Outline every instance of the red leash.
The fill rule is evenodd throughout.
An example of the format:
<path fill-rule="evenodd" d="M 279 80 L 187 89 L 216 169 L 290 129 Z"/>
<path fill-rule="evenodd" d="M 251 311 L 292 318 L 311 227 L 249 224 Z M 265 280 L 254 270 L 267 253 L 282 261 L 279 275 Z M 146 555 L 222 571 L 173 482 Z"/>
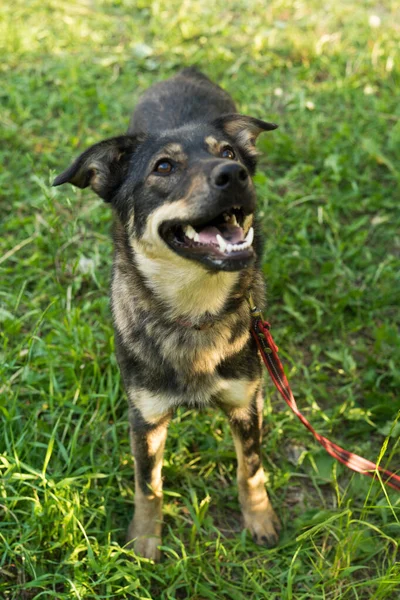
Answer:
<path fill-rule="evenodd" d="M 378 471 L 381 475 L 383 483 L 390 486 L 400 492 L 400 476 L 390 471 L 379 466 L 372 462 L 342 448 L 316 432 L 312 426 L 299 410 L 277 353 L 278 349 L 271 335 L 269 323 L 263 321 L 261 313 L 255 306 L 250 295 L 249 300 L 252 317 L 252 334 L 255 339 L 263 360 L 277 389 L 288 405 L 305 426 L 330 455 L 354 471 L 374 478 Z"/>

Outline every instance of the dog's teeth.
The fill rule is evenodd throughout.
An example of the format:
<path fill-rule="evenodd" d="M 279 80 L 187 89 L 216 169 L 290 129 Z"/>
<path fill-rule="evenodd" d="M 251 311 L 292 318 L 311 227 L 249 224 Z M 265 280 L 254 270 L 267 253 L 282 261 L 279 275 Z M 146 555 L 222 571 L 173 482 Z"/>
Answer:
<path fill-rule="evenodd" d="M 230 215 L 228 220 L 227 220 L 229 224 L 234 226 L 238 226 L 238 223 L 235 215 L 233 214 L 231 215 Z"/>
<path fill-rule="evenodd" d="M 190 239 L 195 239 L 196 233 L 192 226 L 188 225 L 184 228 L 184 233 L 186 237 L 187 237 Z"/>
<path fill-rule="evenodd" d="M 253 221 L 253 215 L 251 214 L 252 215 L 247 215 L 244 219 L 243 226 L 243 230 L 246 232 L 250 227 Z"/>
<path fill-rule="evenodd" d="M 252 239 L 252 237 L 250 237 L 250 241 L 246 240 L 240 243 L 236 244 L 228 244 L 227 247 L 227 251 L 229 252 L 233 252 L 242 251 L 250 247 Z"/>
<path fill-rule="evenodd" d="M 198 233 L 196 231 L 195 234 L 193 238 L 193 239 L 195 242 L 199 242 L 200 241 L 200 237 Z"/>
<path fill-rule="evenodd" d="M 225 252 L 228 246 L 225 241 L 221 235 L 217 234 L 216 237 L 218 243 L 221 251 L 224 252 Z"/>
<path fill-rule="evenodd" d="M 252 227 L 248 233 L 244 241 L 237 244 L 228 244 L 225 240 L 221 235 L 217 234 L 216 237 L 219 247 L 222 252 L 232 253 L 233 252 L 243 251 L 251 246 L 254 236 L 254 231 Z"/>
<path fill-rule="evenodd" d="M 223 213 L 224 220 L 231 225 L 238 226 L 238 223 L 235 215 L 233 214 Z"/>
<path fill-rule="evenodd" d="M 246 237 L 245 240 L 249 247 L 252 243 L 254 238 L 254 231 L 253 227 L 251 227 L 248 232 Z"/>

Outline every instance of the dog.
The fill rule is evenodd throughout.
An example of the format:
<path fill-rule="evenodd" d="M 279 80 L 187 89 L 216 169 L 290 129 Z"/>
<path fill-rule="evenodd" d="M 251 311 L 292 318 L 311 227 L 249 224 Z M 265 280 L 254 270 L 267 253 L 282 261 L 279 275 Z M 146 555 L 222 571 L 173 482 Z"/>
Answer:
<path fill-rule="evenodd" d="M 129 403 L 130 438 L 135 464 L 135 512 L 128 531 L 128 540 L 138 555 L 159 561 L 162 524 L 162 462 L 168 424 L 176 407 L 184 405 L 195 408 L 221 407 L 229 419 L 238 461 L 237 479 L 244 524 L 257 543 L 271 546 L 277 543 L 280 525 L 266 491 L 261 456 L 261 440 L 263 397 L 261 360 L 251 333 L 251 316 L 247 299 L 250 292 L 258 308 L 263 308 L 265 292 L 260 267 L 262 244 L 255 214 L 256 196 L 252 179 L 256 166 L 256 138 L 263 132 L 274 130 L 277 125 L 237 113 L 235 103 L 229 94 L 196 69 L 188 68 L 167 80 L 154 84 L 140 97 L 126 134 L 96 143 L 80 155 L 75 162 L 54 180 L 53 186 L 69 183 L 80 188 L 90 187 L 112 207 L 114 254 L 111 289 L 111 304 L 115 333 L 117 358 Z"/>

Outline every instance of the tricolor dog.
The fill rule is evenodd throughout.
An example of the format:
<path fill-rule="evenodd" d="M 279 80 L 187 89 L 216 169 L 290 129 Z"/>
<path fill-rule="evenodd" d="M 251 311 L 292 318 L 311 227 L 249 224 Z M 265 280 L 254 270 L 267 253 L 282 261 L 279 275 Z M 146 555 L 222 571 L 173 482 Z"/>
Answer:
<path fill-rule="evenodd" d="M 257 543 L 271 545 L 276 544 L 280 526 L 266 492 L 261 457 L 261 435 L 263 399 L 261 362 L 250 330 L 251 318 L 247 298 L 250 291 L 258 307 L 264 304 L 264 287 L 260 269 L 261 243 L 255 215 L 256 197 L 252 178 L 256 165 L 256 138 L 263 132 L 275 129 L 276 125 L 238 113 L 231 97 L 201 73 L 190 67 L 166 81 L 155 84 L 141 96 L 126 134 L 99 142 L 85 151 L 53 182 L 56 186 L 68 182 L 80 188 L 90 187 L 111 206 L 114 217 L 114 255 L 111 294 L 117 356 L 128 398 L 132 450 L 135 460 L 135 512 L 127 534 L 137 553 L 155 560 L 159 558 L 162 524 L 162 460 L 168 424 L 177 406 L 222 408 L 229 420 L 237 455 L 239 497 L 245 525 Z"/>

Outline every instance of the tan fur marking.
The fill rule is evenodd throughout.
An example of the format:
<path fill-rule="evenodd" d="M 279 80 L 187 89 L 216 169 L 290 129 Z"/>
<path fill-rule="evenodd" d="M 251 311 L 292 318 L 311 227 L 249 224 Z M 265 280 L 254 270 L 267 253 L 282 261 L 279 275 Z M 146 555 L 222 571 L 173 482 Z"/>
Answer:
<path fill-rule="evenodd" d="M 246 331 L 243 335 L 238 338 L 232 343 L 227 343 L 227 339 L 222 336 L 226 332 L 221 331 L 221 335 L 214 339 L 213 347 L 202 352 L 197 357 L 193 356 L 192 368 L 195 373 L 213 373 L 217 365 L 225 359 L 241 350 L 249 337 L 250 333 Z"/>
<path fill-rule="evenodd" d="M 236 283 L 239 274 L 233 272 L 220 272 L 211 274 L 199 265 L 195 265 L 175 254 L 170 258 L 170 253 L 166 251 L 164 257 L 147 256 L 139 250 L 138 243 L 133 243 L 134 248 L 137 253 L 137 265 L 156 295 L 168 305 L 170 318 L 177 319 L 181 317 L 195 319 L 200 317 L 206 313 L 215 314 L 221 310 L 230 292 Z"/>
<path fill-rule="evenodd" d="M 247 153 L 253 156 L 258 156 L 259 154 L 255 146 L 255 139 L 254 134 L 247 129 L 245 129 L 237 133 L 236 137 L 239 145 L 247 151 Z"/>
<path fill-rule="evenodd" d="M 149 450 L 151 447 L 151 455 L 155 456 L 155 463 L 151 475 L 151 480 L 148 494 L 144 494 L 139 484 L 137 476 L 135 479 L 135 513 L 128 530 L 128 539 L 133 541 L 133 545 L 136 552 L 141 555 L 154 560 L 159 560 L 160 556 L 160 552 L 157 547 L 161 542 L 162 520 L 162 479 L 161 475 L 163 454 L 167 432 L 166 424 L 162 424 L 148 435 Z M 132 451 L 135 455 L 135 448 L 134 439 L 132 436 Z"/>
<path fill-rule="evenodd" d="M 134 551 L 142 556 L 158 561 L 160 558 L 160 552 L 157 547 L 161 542 L 162 522 L 163 518 L 162 511 L 162 490 L 149 496 L 145 496 L 137 484 L 135 486 L 135 509 L 134 516 L 128 528 L 128 540 L 133 542 Z"/>
<path fill-rule="evenodd" d="M 104 184 L 105 184 L 107 179 L 108 173 L 104 173 L 104 167 L 103 163 L 94 160 L 87 167 L 88 171 L 93 171 L 93 175 L 90 179 L 90 184 L 92 188 L 95 192 L 99 192 Z"/>
<path fill-rule="evenodd" d="M 166 250 L 173 254 L 173 251 L 169 249 L 159 235 L 158 229 L 163 222 L 173 218 L 178 214 L 181 220 L 190 219 L 190 212 L 186 198 L 172 202 L 166 203 L 154 211 L 149 217 L 147 222 L 145 231 L 139 243 L 145 245 L 146 254 L 150 256 L 152 255 L 152 250 L 158 254 L 161 250 Z"/>
<path fill-rule="evenodd" d="M 190 406 L 193 403 L 197 406 L 201 405 L 206 406 L 213 395 L 220 394 L 221 390 L 226 390 L 223 380 L 217 378 L 212 376 L 215 369 L 215 364 L 213 361 L 207 362 L 205 359 L 204 363 L 199 362 L 197 367 L 203 366 L 202 370 L 198 369 L 197 373 L 205 374 L 209 373 L 211 377 L 209 383 L 196 393 L 195 391 L 192 396 L 175 394 L 174 396 L 159 393 L 155 394 L 145 390 L 135 390 L 132 394 L 127 391 L 131 402 L 141 413 L 144 419 L 150 423 L 156 423 L 179 405 L 186 405 Z M 244 419 L 248 413 L 246 408 L 235 407 L 234 412 L 235 416 L 239 416 L 239 412 L 243 410 Z M 260 382 L 250 382 L 249 389 L 253 386 L 257 386 Z M 175 346 L 175 355 L 179 352 Z M 154 443 L 158 439 L 155 433 Z M 221 354 L 218 361 L 219 363 L 221 359 Z"/>
<path fill-rule="evenodd" d="M 129 394 L 131 400 L 134 405 L 140 412 L 145 420 L 149 423 L 155 423 L 165 416 L 174 405 L 176 402 L 176 398 L 173 398 L 164 394 L 153 394 L 146 390 L 136 390 L 132 396 Z"/>
<path fill-rule="evenodd" d="M 177 153 L 175 154 L 183 153 L 183 148 L 181 144 L 177 143 L 169 143 L 164 147 L 162 151 L 164 152 L 171 153 Z"/>
<path fill-rule="evenodd" d="M 251 478 L 249 475 L 246 458 L 243 453 L 242 443 L 239 437 L 233 433 L 233 437 L 238 461 L 238 470 L 237 474 L 239 491 L 239 497 L 243 512 L 244 511 L 254 510 L 257 506 L 257 509 L 270 505 L 267 493 L 265 489 L 265 475 L 262 465 L 259 469 Z"/>
<path fill-rule="evenodd" d="M 166 428 L 163 424 L 147 434 L 148 451 L 150 456 L 155 456 L 158 464 L 162 457 L 163 446 L 165 442 L 166 436 Z M 155 482 L 156 489 L 160 482 Z M 159 455 L 161 450 L 161 456 Z"/>
<path fill-rule="evenodd" d="M 255 393 L 260 384 L 259 380 L 251 381 L 244 379 L 235 379 L 231 380 L 224 380 L 221 385 L 222 393 L 222 401 L 229 406 L 241 408 L 248 406 L 254 396 Z"/>
<path fill-rule="evenodd" d="M 135 303 L 132 302 L 132 298 L 136 290 L 132 288 L 132 282 L 124 277 L 118 269 L 118 257 L 116 257 L 115 262 L 116 269 L 111 286 L 113 301 L 113 312 L 115 324 L 122 335 L 123 334 L 129 331 L 132 325 L 136 320 L 136 308 L 148 309 L 149 307 L 145 299 L 141 298 L 139 302 L 138 298 Z"/>
<path fill-rule="evenodd" d="M 147 499 L 144 502 L 140 497 L 141 491 L 135 493 L 135 514 L 128 528 L 128 538 L 136 553 L 143 557 L 151 559 L 158 562 L 162 556 L 157 546 L 161 545 L 162 519 L 162 498 L 155 497 L 151 500 Z"/>
<path fill-rule="evenodd" d="M 182 146 L 178 143 L 169 143 L 161 149 L 153 159 L 154 164 L 158 160 L 164 158 L 171 158 L 185 165 L 188 159 L 187 155 L 184 151 Z"/>
<path fill-rule="evenodd" d="M 219 148 L 219 143 L 216 138 L 215 138 L 212 136 L 208 136 L 205 138 L 205 142 L 208 148 L 211 153 L 216 154 Z"/>
<path fill-rule="evenodd" d="M 233 437 L 238 461 L 238 469 L 237 474 L 239 497 L 245 526 L 259 543 L 264 543 L 264 537 L 269 544 L 275 544 L 278 540 L 278 533 L 280 529 L 280 524 L 271 504 L 265 488 L 265 474 L 262 465 L 252 477 L 249 477 L 248 466 L 240 438 L 233 433 Z"/>
<path fill-rule="evenodd" d="M 253 136 L 257 134 L 257 132 L 262 131 L 257 128 L 252 127 L 253 131 L 250 132 L 249 127 L 249 121 L 246 117 L 238 119 L 234 119 L 224 122 L 224 129 L 229 135 L 234 136 L 238 135 L 242 130 L 247 130 L 249 134 L 251 133 Z"/>
<path fill-rule="evenodd" d="M 212 274 L 201 265 L 179 256 L 168 247 L 159 235 L 159 226 L 165 221 L 172 218 L 178 214 L 183 221 L 190 218 L 190 211 L 185 198 L 177 201 L 163 205 L 150 215 L 146 228 L 141 240 L 136 240 L 132 236 L 131 244 L 136 254 L 138 267 L 155 294 L 169 306 L 169 316 L 175 319 L 182 317 L 190 317 L 194 319 L 200 317 L 205 313 L 216 314 L 221 310 L 229 294 L 235 285 L 240 275 L 236 272 L 228 272 L 220 271 Z"/>
<path fill-rule="evenodd" d="M 187 330 L 188 341 L 191 344 L 183 346 L 179 343 L 181 332 L 179 328 L 174 335 L 173 331 L 163 339 L 158 336 L 159 346 L 166 363 L 173 357 L 174 365 L 179 365 L 179 369 L 190 376 L 198 374 L 208 374 L 213 375 L 217 365 L 225 359 L 241 350 L 248 340 L 250 332 L 246 331 L 232 343 L 230 340 L 232 328 L 238 318 L 246 318 L 247 306 L 244 305 L 238 309 L 238 314 L 230 315 L 221 323 L 217 323 L 207 330 L 197 331 L 193 329 Z M 157 335 L 157 330 L 150 324 L 145 326 L 147 335 L 151 337 Z M 198 402 L 203 403 L 202 399 L 198 397 Z"/>
<path fill-rule="evenodd" d="M 134 214 L 134 210 L 132 209 L 131 208 L 127 224 L 127 229 L 131 234 L 132 232 L 134 227 L 135 219 Z"/>
<path fill-rule="evenodd" d="M 224 125 L 225 131 L 231 136 L 236 138 L 238 144 L 244 148 L 250 155 L 255 156 L 259 154 L 255 146 L 257 136 L 263 131 L 247 119 L 243 118 L 244 119 L 236 119 L 231 121 L 227 121 Z"/>
<path fill-rule="evenodd" d="M 226 141 L 218 141 L 217 139 L 212 136 L 208 136 L 205 138 L 205 142 L 208 147 L 208 150 L 213 154 L 217 156 L 220 156 L 221 150 L 226 146 L 230 146 L 231 144 L 230 142 Z"/>

